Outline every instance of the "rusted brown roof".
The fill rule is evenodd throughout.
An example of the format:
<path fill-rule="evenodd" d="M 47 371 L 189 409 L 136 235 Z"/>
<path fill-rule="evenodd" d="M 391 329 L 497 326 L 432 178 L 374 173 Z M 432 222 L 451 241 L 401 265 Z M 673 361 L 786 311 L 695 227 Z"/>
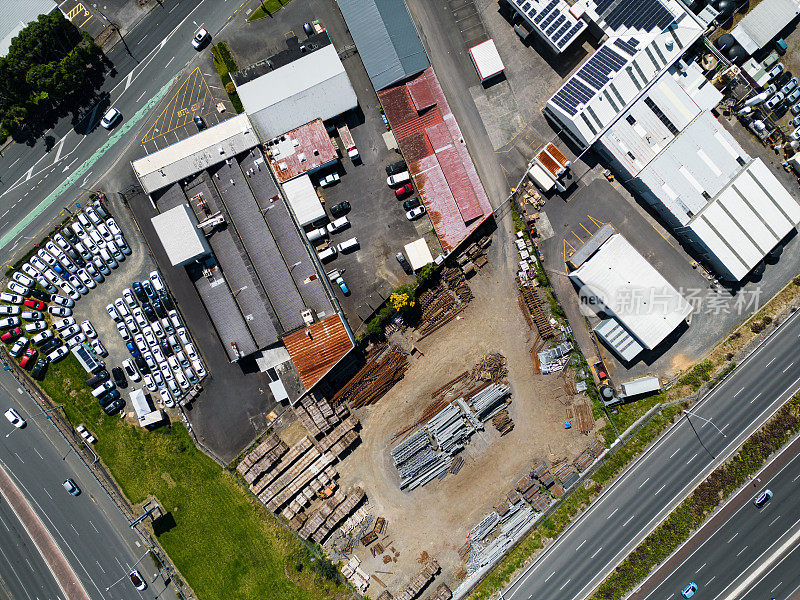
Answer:
<path fill-rule="evenodd" d="M 336 314 L 325 318 L 305 328 L 283 338 L 283 342 L 286 347 L 304 386 L 308 390 L 330 371 L 353 347 L 340 315 Z"/>
<path fill-rule="evenodd" d="M 285 141 L 278 145 L 267 145 L 266 148 L 271 166 L 278 180 L 283 183 L 305 173 L 335 162 L 338 157 L 325 127 L 321 119 L 317 119 L 302 126 L 290 131 L 276 139 Z"/>

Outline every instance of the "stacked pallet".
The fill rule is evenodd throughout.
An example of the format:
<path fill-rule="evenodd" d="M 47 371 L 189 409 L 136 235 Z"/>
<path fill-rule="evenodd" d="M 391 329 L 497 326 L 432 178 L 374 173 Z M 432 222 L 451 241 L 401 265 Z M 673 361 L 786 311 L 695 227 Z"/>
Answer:
<path fill-rule="evenodd" d="M 363 490 L 359 487 L 354 487 L 348 494 L 345 500 L 335 508 L 331 514 L 326 518 L 324 523 L 311 536 L 311 540 L 317 543 L 321 543 L 326 538 L 336 525 L 337 525 L 349 515 L 363 499 L 365 495 Z"/>
<path fill-rule="evenodd" d="M 378 596 L 377 600 L 393 600 L 393 596 L 392 595 L 389 591 L 385 590 Z"/>
<path fill-rule="evenodd" d="M 314 399 L 309 396 L 304 396 L 299 403 L 293 407 L 295 413 L 311 435 L 316 438 L 316 437 L 329 431 L 340 421 L 339 417 L 333 410 L 331 406 L 325 398 L 320 398 Z"/>
<path fill-rule="evenodd" d="M 342 387 L 334 396 L 331 401 L 335 406 L 345 402 L 354 408 L 370 405 L 375 402 L 388 392 L 403 376 L 408 367 L 408 356 L 400 347 L 383 345 L 368 354 L 366 363 L 353 378 Z"/>
<path fill-rule="evenodd" d="M 540 300 L 535 287 L 526 283 L 518 282 L 518 289 L 521 299 L 531 318 L 535 324 L 539 334 L 542 339 L 548 339 L 554 336 L 553 328 L 547 317 Z"/>
<path fill-rule="evenodd" d="M 497 429 L 501 436 L 503 436 L 510 432 L 514 429 L 514 423 L 509 414 L 507 409 L 502 409 L 492 417 L 492 422 L 495 428 Z"/>
<path fill-rule="evenodd" d="M 544 487 L 549 489 L 556 483 L 545 461 L 537 461 L 531 471 L 531 476 L 538 480 Z"/>
<path fill-rule="evenodd" d="M 289 447 L 273 432 L 269 432 L 258 446 L 254 450 L 244 457 L 237 467 L 238 472 L 244 477 L 248 484 L 252 484 L 263 475 L 266 471 L 270 470 L 286 451 Z"/>
<path fill-rule="evenodd" d="M 499 353 L 488 353 L 481 358 L 471 371 L 472 378 L 476 381 L 486 381 L 494 383 L 499 383 L 505 380 L 508 373 L 507 362 L 505 357 Z"/>
<path fill-rule="evenodd" d="M 436 589 L 432 595 L 427 600 L 451 600 L 452 596 L 452 592 L 449 587 L 445 583 L 441 583 Z"/>
<path fill-rule="evenodd" d="M 425 562 L 420 572 L 414 576 L 408 584 L 395 596 L 396 600 L 412 600 L 420 594 L 438 572 L 440 567 L 437 561 L 432 558 L 428 558 Z"/>
<path fill-rule="evenodd" d="M 359 436 L 355 430 L 359 422 L 355 415 L 350 415 L 345 419 L 327 435 L 320 440 L 317 444 L 318 448 L 324 452 L 330 450 L 338 456 Z M 348 442 L 341 449 L 341 451 L 337 451 L 333 447 L 337 445 L 343 438 L 348 438 Z M 354 436 L 350 436 L 351 432 Z"/>
<path fill-rule="evenodd" d="M 262 477 L 249 486 L 251 490 L 257 496 L 271 483 L 312 447 L 311 441 L 308 437 L 304 437 L 299 441 L 281 458 L 279 462 Z"/>

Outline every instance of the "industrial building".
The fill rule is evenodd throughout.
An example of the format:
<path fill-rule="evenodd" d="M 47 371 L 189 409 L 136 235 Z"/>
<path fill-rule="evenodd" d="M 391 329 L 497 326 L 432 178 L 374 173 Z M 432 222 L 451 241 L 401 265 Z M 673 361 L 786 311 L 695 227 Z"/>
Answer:
<path fill-rule="evenodd" d="M 674 287 L 621 235 L 606 224 L 570 257 L 569 266 L 573 269 L 568 276 L 580 289 L 582 300 L 607 316 L 593 331 L 624 361 L 629 363 L 644 350 L 653 350 L 685 322 L 693 308 Z"/>
<path fill-rule="evenodd" d="M 254 132 L 245 113 L 131 163 L 157 214 L 151 224 L 173 266 L 185 268 L 231 361 L 255 354 L 261 370 L 286 373 L 286 387 L 274 377 L 271 386 L 278 399 L 288 398 L 293 401 L 309 390 L 353 348 L 353 338 L 318 263 L 297 220 L 292 205 L 285 200 L 260 149 L 253 141 Z M 288 183 L 309 178 L 306 174 Z M 274 368 L 287 363 L 291 368 Z M 319 204 L 313 185 L 310 189 Z"/>
<path fill-rule="evenodd" d="M 337 52 L 326 32 L 312 35 L 301 43 L 295 36 L 287 40 L 288 49 L 230 75 L 234 83 L 245 110 L 264 142 L 317 119 L 328 120 L 357 107 L 357 98 Z"/>
<path fill-rule="evenodd" d="M 610 127 L 595 146 L 598 151 L 625 180 L 627 186 L 648 204 L 702 260 L 725 280 L 740 281 L 800 223 L 800 207 L 761 159 L 750 157 L 710 111 L 723 97 L 694 65 L 676 66 L 665 74 Z"/>
<path fill-rule="evenodd" d="M 520 36 L 524 38 L 534 32 L 538 38 L 545 42 L 553 53 L 560 53 L 566 50 L 580 35 L 589 25 L 581 18 L 581 10 L 572 7 L 563 0 L 504 0 L 500 3 L 511 7 L 522 20 L 515 28 Z"/>
<path fill-rule="evenodd" d="M 264 147 L 271 166 L 276 177 L 281 184 L 304 174 L 312 174 L 328 167 L 335 165 L 338 161 L 338 154 L 321 119 L 317 119 L 265 142 Z"/>
<path fill-rule="evenodd" d="M 749 54 L 753 54 L 766 46 L 795 18 L 800 14 L 800 3 L 796 0 L 762 0 L 747 14 L 731 32 L 732 36 Z"/>

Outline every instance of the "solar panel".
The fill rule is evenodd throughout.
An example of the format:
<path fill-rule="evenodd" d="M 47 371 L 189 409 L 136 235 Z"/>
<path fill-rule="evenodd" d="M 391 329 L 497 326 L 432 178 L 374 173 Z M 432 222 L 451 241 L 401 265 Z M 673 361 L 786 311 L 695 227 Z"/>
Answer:
<path fill-rule="evenodd" d="M 557 30 L 566 19 L 566 18 L 563 14 L 559 14 L 557 18 L 553 22 L 547 30 L 546 32 L 547 36 L 552 38 L 553 33 Z"/>
<path fill-rule="evenodd" d="M 585 28 L 585 24 L 581 21 L 577 21 L 572 27 L 564 36 L 560 41 L 558 45 L 562 48 L 567 46 L 570 41 L 581 31 Z"/>
<path fill-rule="evenodd" d="M 540 24 L 542 20 L 549 12 L 553 10 L 558 3 L 558 0 L 552 0 L 538 15 L 534 22 L 537 24 Z"/>
<path fill-rule="evenodd" d="M 618 47 L 628 55 L 633 57 L 636 53 L 636 48 L 629 43 L 619 38 L 614 40 L 614 45 Z"/>
<path fill-rule="evenodd" d="M 649 31 L 656 29 L 664 30 L 674 19 L 672 13 L 658 0 L 619 0 L 608 12 L 603 18 L 607 26 L 614 30 L 624 27 L 640 30 Z M 602 15 L 603 11 L 608 9 L 615 3 L 602 0 L 597 3 L 597 12 Z"/>
<path fill-rule="evenodd" d="M 560 47 L 560 43 L 559 40 L 570 27 L 570 22 L 565 20 L 566 22 L 562 24 L 562 25 L 551 38 L 555 45 Z"/>
<path fill-rule="evenodd" d="M 614 0 L 598 0 L 596 3 L 596 11 L 599 16 L 613 4 Z"/>
<path fill-rule="evenodd" d="M 539 34 L 546 38 L 559 50 L 565 48 L 586 26 L 585 22 L 576 18 L 569 13 L 569 5 L 563 0 L 509 0 L 514 6 L 519 14 L 527 18 L 534 26 Z"/>

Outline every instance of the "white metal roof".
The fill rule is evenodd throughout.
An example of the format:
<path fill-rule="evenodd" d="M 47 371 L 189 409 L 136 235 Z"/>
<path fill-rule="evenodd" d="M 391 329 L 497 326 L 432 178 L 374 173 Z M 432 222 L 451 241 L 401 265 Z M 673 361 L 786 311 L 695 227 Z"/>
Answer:
<path fill-rule="evenodd" d="M 301 227 L 308 225 L 325 217 L 326 214 L 315 189 L 308 175 L 304 174 L 296 178 L 283 183 L 283 188 L 286 198 L 294 213 Z"/>
<path fill-rule="evenodd" d="M 688 227 L 725 267 L 736 280 L 742 280 L 800 221 L 800 206 L 760 158 L 753 161 L 711 202 L 689 222 Z"/>
<path fill-rule="evenodd" d="M 736 41 L 751 55 L 768 44 L 794 18 L 800 13 L 800 0 L 763 0 L 752 9 L 731 32 Z"/>
<path fill-rule="evenodd" d="M 143 389 L 140 388 L 130 391 L 129 396 L 132 405 L 138 417 L 143 417 L 153 411 L 147 400 Z"/>
<path fill-rule="evenodd" d="M 357 98 L 334 45 L 330 44 L 239 86 L 237 91 L 246 112 L 250 116 L 263 140 L 270 139 L 319 118 L 326 120 L 357 107 Z"/>
<path fill-rule="evenodd" d="M 7 16 L 0 25 L 0 56 L 5 56 L 8 52 L 13 38 L 32 21 L 36 20 L 40 14 L 48 14 L 57 9 L 57 4 L 52 0 L 0 0 L 0 11 Z"/>
<path fill-rule="evenodd" d="M 413 270 L 415 271 L 433 262 L 433 258 L 429 248 L 424 238 L 419 238 L 413 242 L 406 244 L 404 248 Z"/>
<path fill-rule="evenodd" d="M 148 194 L 172 184 L 256 146 L 259 141 L 247 115 L 243 113 L 221 122 L 180 141 L 132 162 L 132 167 L 145 191 Z"/>
<path fill-rule="evenodd" d="M 492 38 L 469 49 L 469 53 L 481 79 L 483 81 L 500 73 L 504 70 L 504 65 Z"/>
<path fill-rule="evenodd" d="M 643 348 L 617 320 L 612 318 L 602 320 L 594 329 L 595 334 L 602 340 L 625 362 L 630 362 L 644 350 Z"/>
<path fill-rule="evenodd" d="M 206 238 L 202 231 L 197 228 L 197 220 L 192 210 L 186 202 L 151 218 L 151 222 L 173 266 L 187 264 L 211 251 Z"/>
<path fill-rule="evenodd" d="M 571 273 L 570 277 L 585 288 L 582 293 L 597 299 L 605 308 L 605 312 L 614 317 L 647 349 L 653 349 L 683 322 L 691 312 L 692 307 L 664 277 L 620 234 L 614 234 L 587 260 L 577 269 Z"/>

